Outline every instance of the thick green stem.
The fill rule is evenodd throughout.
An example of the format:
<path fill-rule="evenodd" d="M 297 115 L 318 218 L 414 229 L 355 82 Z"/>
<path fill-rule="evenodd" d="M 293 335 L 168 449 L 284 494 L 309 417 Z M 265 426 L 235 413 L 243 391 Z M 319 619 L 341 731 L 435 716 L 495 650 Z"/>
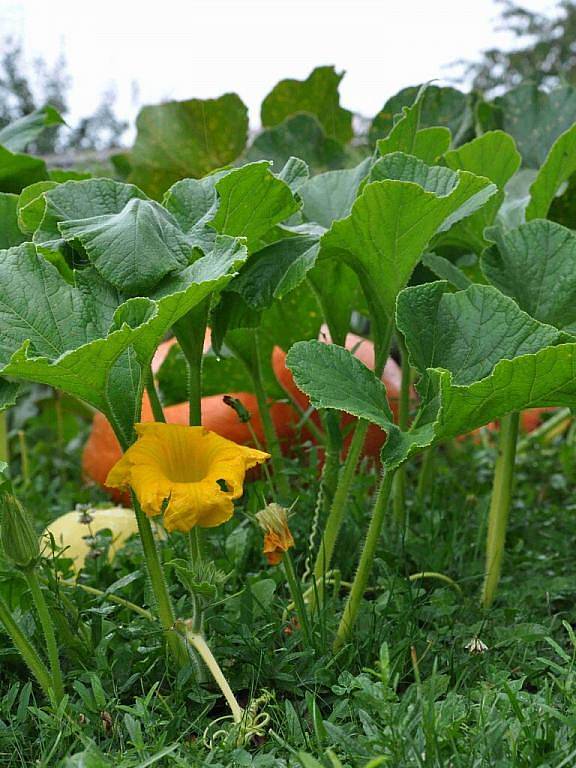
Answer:
<path fill-rule="evenodd" d="M 402 431 L 407 431 L 409 424 L 410 394 L 411 372 L 407 350 L 403 339 L 398 333 L 397 338 L 398 345 L 401 355 L 401 369 L 402 373 L 398 425 Z M 404 531 L 406 524 L 406 465 L 404 464 L 397 470 L 394 481 L 393 494 L 394 518 L 399 531 Z"/>
<path fill-rule="evenodd" d="M 22 658 L 34 676 L 47 697 L 52 700 L 54 697 L 51 678 L 45 666 L 36 651 L 12 616 L 10 611 L 4 600 L 0 596 L 0 620 Z"/>
<path fill-rule="evenodd" d="M 180 637 L 174 630 L 175 617 L 171 601 L 149 519 L 142 510 L 135 494 L 132 492 L 132 499 L 147 568 L 161 625 L 166 635 L 168 646 L 176 663 L 183 668 L 190 660 Z"/>
<path fill-rule="evenodd" d="M 155 384 L 151 368 L 150 367 L 146 373 L 145 384 L 146 390 L 148 394 L 154 418 L 156 422 L 165 423 L 166 421 L 163 409 Z"/>
<path fill-rule="evenodd" d="M 322 540 L 319 549 L 313 573 L 316 580 L 321 585 L 323 578 L 330 568 L 333 553 L 344 515 L 351 487 L 369 424 L 364 420 L 359 420 L 356 425 L 345 462 L 338 480 L 332 505 L 326 523 Z"/>
<path fill-rule="evenodd" d="M 339 649 L 348 639 L 355 622 L 368 581 L 384 520 L 394 478 L 394 472 L 384 471 L 374 506 L 371 520 L 357 570 L 348 599 L 346 603 L 334 643 L 334 650 Z"/>
<path fill-rule="evenodd" d="M 356 425 L 346 460 L 337 484 L 333 502 L 328 517 L 323 537 L 317 557 L 314 569 L 314 577 L 319 584 L 325 574 L 329 570 L 335 544 L 342 522 L 345 508 L 358 462 L 364 443 L 369 424 L 365 421 L 359 420 Z M 390 321 L 384 323 L 375 321 L 375 361 L 374 370 L 376 375 L 381 378 L 389 352 L 394 323 Z"/>
<path fill-rule="evenodd" d="M 492 605 L 500 578 L 505 545 L 506 533 L 511 503 L 511 499 L 514 476 L 514 469 L 520 413 L 511 413 L 501 419 L 499 435 L 498 456 L 495 468 L 488 524 L 485 576 L 481 601 L 483 607 L 488 608 Z"/>
<path fill-rule="evenodd" d="M 202 398 L 202 374 L 204 346 L 210 303 L 210 299 L 205 299 L 174 325 L 174 331 L 186 359 L 188 374 L 189 422 L 190 426 L 200 426 L 202 422 L 201 402 Z"/>
<path fill-rule="evenodd" d="M 313 648 L 314 644 L 310 622 L 306 606 L 303 597 L 301 585 L 296 575 L 293 562 L 289 551 L 283 553 L 283 563 L 293 602 L 296 607 L 297 616 L 303 631 L 306 643 L 309 648 Z"/>
<path fill-rule="evenodd" d="M 0 462 L 9 463 L 9 451 L 8 428 L 8 415 L 6 411 L 2 411 L 0 414 Z"/>
<path fill-rule="evenodd" d="M 229 706 L 233 716 L 234 722 L 238 725 L 242 720 L 244 715 L 244 711 L 240 706 L 228 682 L 210 649 L 203 635 L 197 633 L 188 629 L 185 633 L 186 641 L 196 650 L 203 660 L 223 694 Z"/>
<path fill-rule="evenodd" d="M 262 369 L 257 332 L 254 331 L 254 347 L 253 364 L 249 369 L 252 380 L 266 442 L 266 448 L 271 456 L 271 461 L 274 472 L 274 482 L 281 499 L 288 500 L 290 493 L 290 487 L 284 471 L 284 466 L 280 444 L 271 415 L 262 375 Z"/>
<path fill-rule="evenodd" d="M 55 698 L 58 703 L 62 700 L 64 693 L 63 681 L 58 651 L 58 647 L 54 631 L 54 627 L 35 569 L 31 568 L 24 572 L 42 628 L 44 635 L 47 653 L 50 665 L 52 681 L 52 686 Z"/>

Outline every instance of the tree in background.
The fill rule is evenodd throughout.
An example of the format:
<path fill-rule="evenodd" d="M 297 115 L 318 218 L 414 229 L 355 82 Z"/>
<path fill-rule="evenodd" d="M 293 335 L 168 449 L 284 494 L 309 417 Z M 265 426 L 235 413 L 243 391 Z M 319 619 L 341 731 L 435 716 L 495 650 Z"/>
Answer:
<path fill-rule="evenodd" d="M 499 29 L 512 32 L 520 44 L 512 50 L 505 51 L 494 48 L 484 51 L 479 62 L 466 62 L 464 78 L 476 89 L 483 92 L 505 90 L 526 81 L 550 87 L 563 83 L 576 84 L 576 4 L 570 0 L 560 0 L 557 4 L 556 11 L 552 16 L 530 11 L 509 0 L 498 0 L 503 7 Z"/>
<path fill-rule="evenodd" d="M 27 72 L 27 67 L 21 43 L 13 38 L 5 38 L 2 42 L 2 50 L 0 54 L 0 128 L 9 123 L 49 103 L 65 117 L 68 111 L 68 94 L 71 84 L 64 57 L 60 56 L 51 69 L 41 57 L 34 61 L 31 76 Z M 44 155 L 69 149 L 95 149 L 100 150 L 119 146 L 121 137 L 129 123 L 118 118 L 114 111 L 115 93 L 110 89 L 104 94 L 98 107 L 92 116 L 81 119 L 77 126 L 70 129 L 65 126 L 57 126 L 46 129 L 28 150 L 36 154 Z"/>

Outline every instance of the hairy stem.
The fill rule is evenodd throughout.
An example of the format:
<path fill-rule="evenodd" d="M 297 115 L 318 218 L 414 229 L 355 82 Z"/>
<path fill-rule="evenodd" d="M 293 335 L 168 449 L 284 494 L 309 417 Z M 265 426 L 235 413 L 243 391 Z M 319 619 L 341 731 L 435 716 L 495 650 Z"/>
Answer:
<path fill-rule="evenodd" d="M 330 511 L 328 516 L 313 571 L 314 577 L 320 585 L 325 574 L 329 571 L 336 542 L 342 523 L 350 491 L 369 424 L 364 420 L 359 420 L 356 425 L 345 462 L 339 477 Z"/>
<path fill-rule="evenodd" d="M 347 641 L 354 626 L 372 567 L 375 554 L 382 528 L 393 483 L 394 473 L 385 469 L 373 509 L 371 520 L 357 570 L 348 599 L 346 603 L 334 643 L 334 650 L 338 649 Z"/>
<path fill-rule="evenodd" d="M 293 562 L 289 551 L 283 553 L 283 563 L 293 602 L 295 606 L 298 619 L 303 631 L 306 643 L 309 648 L 313 648 L 314 644 L 310 622 L 306 606 L 303 597 L 301 585 L 296 575 Z"/>
<path fill-rule="evenodd" d="M 154 418 L 156 422 L 165 423 L 166 420 L 162 405 L 156 388 L 151 368 L 148 368 L 145 379 L 145 385 L 150 401 Z"/>
<path fill-rule="evenodd" d="M 42 660 L 13 617 L 3 598 L 0 596 L 0 620 L 22 658 L 34 676 L 47 697 L 50 701 L 55 698 L 52 687 L 52 681 Z"/>
<path fill-rule="evenodd" d="M 262 362 L 259 347 L 257 330 L 254 334 L 254 363 L 251 367 L 250 371 L 266 442 L 266 447 L 271 456 L 271 461 L 274 472 L 274 483 L 282 499 L 288 500 L 290 492 L 289 484 L 284 471 L 284 465 L 279 441 L 272 418 L 262 376 Z"/>
<path fill-rule="evenodd" d="M 42 628 L 45 640 L 46 648 L 50 666 L 53 690 L 56 701 L 60 702 L 64 695 L 64 690 L 63 681 L 59 657 L 53 622 L 40 585 L 37 574 L 33 568 L 29 568 L 24 572 Z"/>
<path fill-rule="evenodd" d="M 520 413 L 511 413 L 501 419 L 499 435 L 498 456 L 496 463 L 494 475 L 491 501 L 489 513 L 486 553 L 485 577 L 481 600 L 483 607 L 488 608 L 492 605 L 500 578 L 505 545 L 505 540 L 510 508 L 514 474 L 514 469 Z"/>
<path fill-rule="evenodd" d="M 193 426 L 200 426 L 202 422 L 201 404 L 202 400 L 202 373 L 204 349 L 204 345 L 210 305 L 210 299 L 206 298 L 189 312 L 174 325 L 174 331 L 186 359 L 188 374 L 189 424 Z"/>
<path fill-rule="evenodd" d="M 174 630 L 175 617 L 172 604 L 149 519 L 142 510 L 135 494 L 132 492 L 132 499 L 147 568 L 161 625 L 165 633 L 169 649 L 178 666 L 184 667 L 190 660 L 181 639 Z"/>

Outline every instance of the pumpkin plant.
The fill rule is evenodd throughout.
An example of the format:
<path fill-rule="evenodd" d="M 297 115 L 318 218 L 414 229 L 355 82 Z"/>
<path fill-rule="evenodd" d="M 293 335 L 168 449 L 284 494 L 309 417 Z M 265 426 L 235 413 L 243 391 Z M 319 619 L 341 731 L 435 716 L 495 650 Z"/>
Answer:
<path fill-rule="evenodd" d="M 519 169 L 522 159 L 511 136 L 500 131 L 489 132 L 445 156 L 448 166 L 463 168 L 487 175 L 499 188 L 499 192 L 483 209 L 455 227 L 442 238 L 439 244 L 471 249 L 478 255 L 480 270 L 475 276 L 478 280 L 486 280 L 516 301 L 518 305 L 534 318 L 572 333 L 574 322 L 574 237 L 572 231 L 545 219 L 562 184 L 568 179 L 576 165 L 576 132 L 573 125 L 556 139 L 524 198 L 514 204 L 512 220 L 505 204 L 505 185 L 511 181 Z M 499 456 L 495 469 L 494 482 L 488 525 L 485 579 L 481 601 L 488 608 L 493 600 L 500 575 L 514 476 L 514 465 L 520 414 L 514 413 L 504 417 L 500 425 Z M 457 287 L 465 287 L 469 279 L 441 256 L 435 256 L 426 262 L 440 277 L 446 277 Z M 522 224 L 510 228 L 510 223 L 525 220 Z"/>
<path fill-rule="evenodd" d="M 395 328 L 394 307 L 397 294 L 408 282 L 414 269 L 433 238 L 480 208 L 496 191 L 496 187 L 486 179 L 465 171 L 454 172 L 447 168 L 430 166 L 414 156 L 394 151 L 376 160 L 362 186 L 351 176 L 345 177 L 359 192 L 346 217 L 334 221 L 321 238 L 318 259 L 318 270 L 326 263 L 342 262 L 356 275 L 370 319 L 375 348 L 375 374 L 380 377 L 389 352 Z M 341 473 L 314 570 L 316 580 L 321 580 L 329 569 L 336 540 L 341 524 L 350 487 L 368 427 L 368 422 L 361 420 L 357 425 L 346 461 Z M 419 98 L 413 107 L 405 110 L 389 138 L 388 148 L 398 146 L 407 147 L 416 145 L 420 133 L 418 116 L 421 102 Z"/>
<path fill-rule="evenodd" d="M 296 382 L 318 407 L 339 409 L 378 424 L 388 432 L 388 439 L 382 451 L 384 474 L 377 494 L 370 525 L 356 575 L 337 634 L 336 645 L 341 645 L 348 637 L 355 622 L 374 556 L 384 520 L 393 474 L 411 456 L 430 446 L 465 433 L 481 425 L 528 407 L 569 405 L 576 395 L 573 373 L 576 345 L 569 334 L 536 320 L 521 310 L 515 302 L 492 287 L 475 285 L 454 294 L 446 282 L 436 282 L 404 289 L 398 296 L 396 317 L 399 332 L 403 335 L 411 363 L 420 376 L 417 386 L 421 401 L 411 429 L 403 430 L 393 423 L 385 391 L 378 379 L 339 346 L 321 346 L 315 342 L 300 342 L 289 351 L 288 362 Z"/>

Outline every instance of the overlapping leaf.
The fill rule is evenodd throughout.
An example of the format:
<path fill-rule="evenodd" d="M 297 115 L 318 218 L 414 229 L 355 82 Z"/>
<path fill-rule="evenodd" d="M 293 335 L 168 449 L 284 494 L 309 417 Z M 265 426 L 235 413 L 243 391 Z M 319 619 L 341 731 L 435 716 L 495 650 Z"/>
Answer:
<path fill-rule="evenodd" d="M 261 106 L 261 122 L 264 127 L 275 127 L 287 118 L 301 112 L 305 112 L 315 115 L 324 129 L 326 135 L 345 145 L 353 137 L 352 124 L 352 113 L 341 107 L 338 89 L 344 73 L 337 73 L 333 66 L 323 66 L 313 70 L 306 80 L 285 79 L 279 82 L 265 98 Z"/>
<path fill-rule="evenodd" d="M 396 295 L 407 283 L 414 268 L 432 238 L 440 231 L 449 229 L 453 224 L 481 207 L 497 189 L 488 180 L 463 171 L 452 175 L 453 184 L 449 192 L 448 173 L 444 170 L 436 176 L 446 194 L 437 194 L 409 181 L 385 180 L 368 184 L 354 204 L 350 216 L 334 223 L 321 240 L 321 255 L 332 255 L 343 257 L 357 273 L 373 314 L 376 318 L 383 313 L 389 318 L 393 317 Z M 421 166 L 404 156 L 398 155 L 407 171 L 422 170 Z M 394 156 L 389 156 L 381 161 L 394 162 Z"/>
<path fill-rule="evenodd" d="M 91 262 L 104 279 L 128 295 L 141 295 L 154 286 L 168 274 L 181 270 L 192 260 L 192 250 L 186 238 L 169 213 L 156 202 L 135 197 L 128 201 L 121 212 L 59 222 L 59 229 L 65 240 L 82 244 Z"/>
<path fill-rule="evenodd" d="M 217 232 L 231 236 L 246 238 L 249 250 L 253 249 L 261 238 L 276 224 L 288 218 L 299 209 L 300 205 L 289 186 L 270 171 L 270 162 L 259 162 L 247 165 L 224 176 L 216 182 L 215 188 L 219 198 L 218 208 L 210 224 Z"/>
<path fill-rule="evenodd" d="M 199 178 L 234 161 L 242 152 L 246 143 L 248 124 L 247 108 L 236 94 L 230 93 L 215 99 L 202 100 L 198 99 L 144 107 L 137 118 L 137 138 L 130 156 L 131 173 L 129 179 L 152 197 L 159 199 L 166 190 L 178 180 L 189 177 Z"/>
<path fill-rule="evenodd" d="M 20 244 L 27 239 L 26 235 L 19 229 L 17 211 L 18 199 L 17 195 L 6 193 L 0 193 L 0 249 L 7 249 Z"/>
<path fill-rule="evenodd" d="M 126 440 L 130 439 L 133 422 L 139 411 L 142 388 L 140 366 L 148 364 L 160 340 L 176 321 L 213 291 L 224 286 L 239 263 L 246 258 L 246 249 L 237 241 L 225 237 L 221 248 L 207 257 L 203 257 L 176 275 L 169 276 L 156 287 L 149 298 L 123 300 L 122 296 L 90 270 L 78 274 L 78 284 L 73 286 L 64 281 L 56 269 L 37 253 L 31 243 L 1 253 L 0 276 L 5 289 L 0 300 L 0 371 L 3 375 L 52 385 L 90 403 L 108 415 Z M 34 295 L 34 301 L 27 300 L 29 295 Z"/>
<path fill-rule="evenodd" d="M 490 113 L 490 122 L 488 126 L 484 120 L 482 127 L 486 129 L 500 128 L 514 137 L 523 160 L 523 167 L 537 169 L 542 166 L 550 149 L 558 137 L 576 122 L 576 89 L 571 86 L 563 86 L 548 93 L 531 84 L 523 84 L 494 99 L 494 108 Z"/>
<path fill-rule="evenodd" d="M 573 231 L 555 223 L 543 220 L 535 220 L 508 231 L 495 228 L 490 231 L 490 237 L 494 242 L 493 246 L 485 251 L 482 257 L 482 269 L 488 280 L 506 295 L 512 297 L 524 311 L 539 321 L 575 332 L 576 328 L 576 236 Z"/>
<path fill-rule="evenodd" d="M 26 187 L 38 181 L 47 180 L 49 177 L 45 162 L 40 158 L 34 157 L 29 155 L 14 153 L 5 148 L 0 145 L 0 192 L 19 193 Z"/>
<path fill-rule="evenodd" d="M 279 172 L 291 157 L 297 157 L 304 161 L 316 173 L 341 168 L 346 165 L 347 157 L 341 144 L 327 135 L 316 117 L 310 114 L 303 113 L 289 117 L 277 126 L 262 131 L 255 139 L 246 154 L 246 159 L 251 162 L 262 160 L 272 161 L 275 172 Z"/>
<path fill-rule="evenodd" d="M 458 246 L 464 249 L 471 249 L 479 254 L 488 244 L 484 237 L 484 230 L 493 223 L 504 199 L 504 188 L 520 166 L 521 158 L 511 137 L 502 131 L 491 131 L 481 136 L 455 150 L 446 153 L 444 159 L 448 167 L 455 171 L 464 170 L 486 178 L 495 184 L 498 190 L 484 206 L 469 217 L 457 224 L 443 239 L 443 243 Z"/>
<path fill-rule="evenodd" d="M 406 341 L 411 362 L 422 376 L 418 386 L 421 399 L 420 410 L 409 432 L 401 432 L 391 421 L 385 398 L 385 388 L 373 373 L 357 362 L 350 353 L 334 345 L 324 347 L 314 342 L 302 342 L 291 348 L 287 361 L 297 383 L 309 396 L 316 407 L 340 409 L 377 424 L 388 432 L 388 440 L 383 450 L 383 459 L 389 467 L 399 466 L 410 454 L 429 445 L 467 432 L 511 412 L 537 406 L 572 405 L 576 396 L 576 346 L 566 334 L 531 318 L 512 301 L 491 286 L 472 286 L 465 291 L 451 294 L 446 283 L 438 282 L 405 289 L 398 298 L 397 324 Z"/>
<path fill-rule="evenodd" d="M 315 222 L 328 229 L 334 221 L 345 217 L 349 215 L 361 184 L 368 174 L 370 167 L 371 159 L 366 159 L 354 168 L 326 172 L 312 177 L 299 188 L 298 193 L 303 203 L 303 214 L 305 219 L 310 222 Z"/>
<path fill-rule="evenodd" d="M 576 123 L 558 138 L 552 146 L 544 163 L 539 170 L 534 182 L 530 188 L 530 201 L 526 210 L 526 221 L 538 218 L 546 218 L 555 197 L 563 183 L 569 180 L 576 171 Z"/>
<path fill-rule="evenodd" d="M 45 204 L 45 211 L 39 227 L 34 234 L 33 241 L 46 249 L 57 250 L 65 242 L 60 229 L 60 223 L 86 219 L 101 216 L 120 214 L 131 200 L 138 199 L 142 200 L 147 199 L 146 195 L 134 185 L 117 182 L 110 179 L 99 178 L 82 181 L 70 181 L 59 185 L 44 194 Z"/>
<path fill-rule="evenodd" d="M 469 97 L 455 88 L 430 85 L 426 89 L 423 99 L 420 121 L 420 128 L 441 126 L 449 129 L 456 145 L 460 143 L 467 138 L 473 124 L 473 117 Z M 371 141 L 375 142 L 379 139 L 388 135 L 394 126 L 394 117 L 400 113 L 403 107 L 411 106 L 415 101 L 420 90 L 420 86 L 407 87 L 388 100 L 382 109 L 373 120 L 370 130 L 369 137 Z M 395 147 L 395 151 L 403 151 Z"/>
<path fill-rule="evenodd" d="M 403 106 L 401 115 L 396 116 L 395 121 L 388 135 L 377 142 L 378 153 L 382 156 L 395 152 L 400 152 L 414 156 L 428 163 L 434 163 L 448 150 L 451 142 L 451 134 L 449 128 L 441 125 L 430 127 L 421 128 L 420 125 L 423 101 L 426 93 L 426 87 L 421 87 L 418 92 L 411 106 Z"/>

